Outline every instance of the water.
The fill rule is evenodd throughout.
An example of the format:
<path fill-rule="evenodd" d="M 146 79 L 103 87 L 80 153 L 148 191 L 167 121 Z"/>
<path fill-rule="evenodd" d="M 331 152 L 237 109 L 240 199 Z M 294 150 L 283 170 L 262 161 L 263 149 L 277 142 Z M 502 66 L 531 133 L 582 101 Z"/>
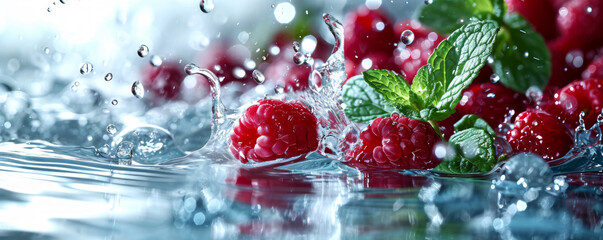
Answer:
<path fill-rule="evenodd" d="M 73 58 L 67 71 L 77 76 L 58 74 L 47 95 L 30 95 L 28 90 L 7 89 L 0 92 L 0 225 L 0 236 L 10 239 L 79 239 L 83 234 L 89 239 L 218 239 L 251 238 L 305 239 L 392 238 L 519 239 L 531 238 L 554 239 L 601 239 L 603 149 L 600 125 L 576 130 L 577 145 L 567 156 L 549 165 L 540 158 L 529 154 L 516 155 L 487 174 L 451 176 L 422 171 L 382 171 L 360 172 L 342 163 L 344 151 L 354 146 L 360 128 L 350 122 L 343 113 L 340 106 L 341 84 L 346 78 L 343 50 L 343 26 L 333 15 L 325 14 L 323 19 L 333 37 L 334 52 L 323 64 L 311 64 L 316 41 L 305 38 L 293 48 L 313 70 L 307 92 L 285 93 L 282 86 L 275 85 L 263 76 L 260 66 L 248 76 L 261 85 L 221 83 L 215 67 L 205 68 L 196 60 L 180 69 L 194 79 L 197 92 L 209 87 L 208 97 L 192 101 L 177 99 L 156 103 L 148 84 L 133 66 L 156 68 L 135 55 L 117 64 L 115 59 L 99 59 L 65 55 L 64 59 Z M 306 156 L 252 165 L 240 165 L 227 149 L 229 131 L 243 109 L 251 102 L 266 97 L 277 98 L 285 96 L 306 103 L 320 121 L 321 145 L 317 151 Z M 291 3 L 269 4 L 263 6 L 275 14 L 278 24 L 287 22 Z M 90 59 L 98 70 L 109 74 L 96 76 L 91 65 L 87 75 L 80 75 L 73 66 L 81 66 L 82 59 Z M 136 21 L 138 32 L 145 28 L 142 20 L 154 16 L 143 11 L 133 19 L 126 13 L 122 24 Z M 200 16 L 196 7 L 190 12 L 201 18 L 220 18 L 220 9 Z M 139 57 L 148 56 L 149 48 L 142 44 Z M 159 52 L 164 51 L 161 46 L 142 39 Z M 123 39 L 136 47 L 141 39 Z M 443 145 L 441 156 L 454 152 Z M 509 153 L 502 145 L 496 152 Z M 122 50 L 132 56 L 130 46 Z M 154 25 L 149 31 L 156 32 L 160 26 Z M 237 25 L 231 18 L 224 23 Z M 532 100 L 540 99 L 537 91 Z M 161 23 L 159 14 L 154 23 Z"/>

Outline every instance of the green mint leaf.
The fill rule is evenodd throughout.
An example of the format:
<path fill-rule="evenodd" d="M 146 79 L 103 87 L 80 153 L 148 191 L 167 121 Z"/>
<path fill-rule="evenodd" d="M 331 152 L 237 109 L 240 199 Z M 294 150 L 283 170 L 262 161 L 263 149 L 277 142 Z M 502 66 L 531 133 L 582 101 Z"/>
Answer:
<path fill-rule="evenodd" d="M 342 93 L 343 102 L 346 106 L 344 112 L 348 118 L 354 122 L 363 123 L 369 123 L 374 119 L 380 117 L 388 117 L 396 109 L 390 106 L 383 96 L 377 92 L 366 83 L 361 75 L 360 75 L 349 78 L 343 88 L 343 95 Z"/>
<path fill-rule="evenodd" d="M 491 0 L 492 5 L 493 7 L 493 11 L 492 11 L 494 15 L 495 16 L 500 20 L 502 20 L 507 11 L 507 6 L 504 0 Z"/>
<path fill-rule="evenodd" d="M 422 121 L 427 121 L 427 119 L 423 118 L 420 113 L 420 110 L 418 110 L 412 106 L 405 104 L 393 104 L 394 106 L 400 114 L 408 118 L 410 118 Z"/>
<path fill-rule="evenodd" d="M 466 129 L 473 128 L 482 129 L 488 132 L 491 136 L 496 136 L 496 133 L 488 123 L 477 115 L 470 114 L 464 116 L 458 121 L 454 124 L 454 128 L 457 133 Z"/>
<path fill-rule="evenodd" d="M 433 105 L 436 105 L 445 92 L 447 87 L 453 79 L 455 75 L 455 71 L 459 63 L 459 57 L 453 44 L 448 40 L 443 40 L 438 46 L 430 57 L 428 61 L 430 68 L 431 77 L 430 80 L 434 82 L 430 85 L 431 90 L 428 94 L 428 99 L 433 101 Z"/>
<path fill-rule="evenodd" d="M 431 70 L 429 65 L 423 65 L 417 72 L 413 80 L 413 84 L 411 86 L 411 91 L 417 95 L 421 97 L 424 102 L 429 103 L 433 101 L 427 96 L 431 96 L 435 88 L 435 82 L 434 75 L 430 74 Z"/>
<path fill-rule="evenodd" d="M 407 103 L 409 99 L 410 86 L 403 77 L 391 71 L 385 70 L 368 70 L 363 72 L 364 79 L 368 84 L 371 87 L 383 96 L 388 102 L 393 103 Z"/>
<path fill-rule="evenodd" d="M 500 78 L 502 84 L 519 92 L 525 93 L 530 86 L 536 86 L 543 90 L 551 74 L 551 57 L 544 40 L 538 33 L 534 31 L 530 25 L 524 18 L 517 14 L 509 14 L 504 19 L 504 26 L 496 41 L 496 48 L 493 53 L 494 61 L 492 65 L 494 71 Z"/>
<path fill-rule="evenodd" d="M 432 3 L 423 7 L 419 13 L 418 20 L 423 24 L 441 34 L 449 34 L 463 25 L 473 17 L 477 17 L 479 19 L 490 19 L 494 12 L 493 5 L 491 0 L 434 0 Z"/>
<path fill-rule="evenodd" d="M 458 64 L 454 73 L 454 77 L 448 85 L 445 92 L 436 106 L 439 109 L 453 109 L 460 101 L 462 91 L 470 85 L 472 81 L 477 75 L 492 51 L 493 44 L 498 31 L 498 24 L 490 20 L 485 21 L 476 21 L 468 24 L 453 32 L 447 40 L 452 41 L 459 57 Z"/>
<path fill-rule="evenodd" d="M 448 173 L 471 173 L 486 172 L 490 171 L 497 161 L 495 157 L 494 141 L 494 137 L 485 130 L 480 128 L 470 128 L 457 132 L 450 137 L 449 143 L 457 152 L 457 156 L 451 160 L 444 161 L 434 169 L 436 170 Z"/>

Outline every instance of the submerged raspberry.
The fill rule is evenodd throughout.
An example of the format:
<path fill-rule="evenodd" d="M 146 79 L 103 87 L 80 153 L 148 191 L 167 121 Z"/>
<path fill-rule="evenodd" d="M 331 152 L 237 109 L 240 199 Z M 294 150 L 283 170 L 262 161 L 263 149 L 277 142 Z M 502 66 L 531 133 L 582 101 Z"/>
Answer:
<path fill-rule="evenodd" d="M 394 112 L 390 117 L 384 118 L 377 118 L 360 134 L 361 144 L 354 149 L 346 153 L 346 164 L 361 169 L 377 169 L 375 168 L 388 169 L 394 168 L 401 169 L 428 169 L 437 166 L 440 162 L 433 153 L 432 148 L 439 139 L 439 137 L 428 123 L 404 117 Z"/>
<path fill-rule="evenodd" d="M 249 161 L 260 162 L 268 161 L 283 158 L 288 158 L 297 156 L 307 153 L 316 149 L 318 145 L 318 127 L 316 118 L 305 105 L 299 102 L 285 102 L 280 100 L 264 99 L 248 108 L 244 113 L 235 123 L 231 137 L 231 144 L 230 149 L 233 155 L 239 160 L 245 164 Z"/>
<path fill-rule="evenodd" d="M 507 132 L 506 136 L 508 141 L 514 150 L 518 152 L 531 152 L 539 155 L 548 161 L 564 156 L 570 150 L 573 145 L 573 140 L 569 130 L 565 127 L 563 123 L 553 116 L 548 113 L 530 110 L 528 110 L 519 114 L 514 122 L 515 126 Z"/>

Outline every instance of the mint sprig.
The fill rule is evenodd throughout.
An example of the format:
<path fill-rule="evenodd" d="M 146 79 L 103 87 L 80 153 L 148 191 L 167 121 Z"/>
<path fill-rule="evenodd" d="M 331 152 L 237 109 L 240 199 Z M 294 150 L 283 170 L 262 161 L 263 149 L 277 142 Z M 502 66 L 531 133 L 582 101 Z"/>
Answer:
<path fill-rule="evenodd" d="M 533 30 L 529 23 L 519 15 L 507 13 L 507 7 L 504 0 L 436 0 L 431 4 L 424 6 L 418 16 L 419 21 L 430 28 L 441 34 L 450 34 L 455 29 L 470 22 L 470 19 L 493 20 L 502 28 L 496 40 L 494 51 L 492 53 L 492 66 L 494 71 L 500 78 L 502 84 L 519 92 L 524 93 L 530 86 L 536 86 L 542 89 L 547 83 L 551 73 L 551 64 L 550 56 L 544 40 L 538 33 Z"/>
<path fill-rule="evenodd" d="M 445 119 L 454 112 L 454 107 L 460 101 L 462 90 L 468 87 L 473 79 L 477 76 L 479 70 L 484 64 L 491 52 L 498 29 L 496 22 L 492 21 L 475 21 L 453 32 L 449 39 L 441 42 L 430 58 L 427 65 L 423 66 L 418 72 L 411 87 L 403 77 L 393 72 L 385 70 L 368 70 L 363 72 L 363 76 L 368 85 L 381 95 L 402 114 L 407 117 L 429 122 L 433 125 L 438 121 Z M 344 94 L 344 103 L 346 97 Z M 438 131 L 437 127 L 433 128 Z"/>
<path fill-rule="evenodd" d="M 455 129 L 455 133 L 449 138 L 449 144 L 456 152 L 453 159 L 446 159 L 434 169 L 439 172 L 456 174 L 463 173 L 470 173 L 487 172 L 491 170 L 497 162 L 495 155 L 494 142 L 496 135 L 493 129 L 482 119 L 475 115 L 466 115 L 454 125 Z"/>

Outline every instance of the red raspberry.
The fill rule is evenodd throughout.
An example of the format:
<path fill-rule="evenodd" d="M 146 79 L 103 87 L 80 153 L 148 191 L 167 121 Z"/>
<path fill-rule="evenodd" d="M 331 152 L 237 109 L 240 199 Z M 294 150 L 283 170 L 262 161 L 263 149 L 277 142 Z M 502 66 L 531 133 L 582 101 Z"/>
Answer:
<path fill-rule="evenodd" d="M 394 33 L 392 21 L 384 12 L 377 10 L 371 10 L 365 7 L 361 7 L 351 12 L 345 17 L 344 31 L 345 33 L 344 42 L 345 40 L 344 49 L 345 58 L 357 63 L 363 60 L 368 54 L 378 52 L 390 55 L 395 48 L 395 43 L 398 43 L 398 38 Z"/>
<path fill-rule="evenodd" d="M 566 37 L 571 37 L 574 46 L 591 47 L 597 47 L 603 40 L 603 1 L 599 0 L 573 0 L 571 1 L 567 1 L 559 10 L 559 14 L 557 17 L 557 24 L 562 35 Z"/>
<path fill-rule="evenodd" d="M 534 29 L 538 32 L 547 40 L 553 39 L 558 35 L 558 31 L 555 24 L 551 24 L 556 20 L 557 12 L 553 5 L 547 0 L 505 0 L 508 6 L 508 12 L 517 12 L 525 18 L 529 22 L 530 22 Z"/>
<path fill-rule="evenodd" d="M 199 66 L 210 70 L 215 73 L 217 77 L 224 78 L 220 81 L 222 86 L 233 81 L 247 83 L 252 81 L 252 69 L 247 67 L 246 66 L 245 62 L 250 60 L 250 53 L 243 45 L 236 45 L 230 46 L 226 43 L 220 42 L 216 42 L 208 47 L 206 51 L 199 55 Z"/>
<path fill-rule="evenodd" d="M 278 55 L 271 59 L 271 62 L 261 67 L 266 67 L 264 73 L 267 81 L 274 81 L 274 83 L 283 87 L 287 91 L 293 90 L 294 91 L 307 89 L 309 83 L 309 79 L 312 72 L 311 67 L 305 64 L 303 65 L 296 65 L 293 61 L 294 51 L 292 48 L 282 49 Z"/>
<path fill-rule="evenodd" d="M 354 149 L 348 152 L 346 158 L 346 164 L 359 169 L 388 169 L 392 168 L 403 169 L 428 169 L 437 166 L 440 162 L 433 153 L 432 149 L 436 142 L 439 141 L 439 137 L 428 123 L 408 118 L 401 116 L 397 113 L 393 113 L 391 117 L 375 119 L 360 135 L 362 143 Z"/>
<path fill-rule="evenodd" d="M 445 119 L 441 121 L 438 121 L 437 123 L 442 133 L 443 138 L 447 140 L 454 134 L 454 124 L 458 121 L 464 116 L 457 111 Z"/>
<path fill-rule="evenodd" d="M 591 62 L 582 73 L 582 77 L 583 79 L 596 78 L 603 78 L 603 56 L 600 56 Z"/>
<path fill-rule="evenodd" d="M 555 95 L 555 106 L 560 119 L 573 128 L 577 127 L 579 124 L 579 116 L 584 110 L 585 114 L 584 120 L 587 127 L 592 126 L 597 120 L 598 115 L 600 114 L 603 107 L 603 78 L 601 79 L 590 79 L 578 81 L 572 83 L 559 90 Z"/>
<path fill-rule="evenodd" d="M 581 74 L 587 66 L 589 61 L 594 57 L 595 53 L 587 48 L 574 46 L 573 37 L 562 37 L 546 44 L 551 54 L 551 62 L 552 70 L 546 92 L 553 93 L 559 88 L 560 88 L 575 80 L 580 79 Z"/>
<path fill-rule="evenodd" d="M 526 100 L 523 94 L 516 92 L 499 84 L 491 83 L 483 83 L 481 84 L 474 84 L 464 91 L 462 99 L 456 107 L 456 109 L 461 115 L 474 114 L 482 118 L 494 129 L 498 129 L 499 124 L 504 122 L 505 116 L 509 114 L 510 110 L 514 110 L 515 114 L 525 110 L 524 103 Z"/>
<path fill-rule="evenodd" d="M 419 22 L 411 20 L 406 20 L 395 24 L 395 32 L 398 37 L 406 30 L 412 31 L 414 36 L 414 40 L 411 44 L 404 46 L 403 44 L 394 51 L 395 61 L 405 75 L 406 80 L 411 83 L 418 70 L 423 66 L 426 65 L 429 58 L 438 45 L 445 37 L 441 36 L 434 32 L 422 26 Z"/>
<path fill-rule="evenodd" d="M 356 75 L 362 74 L 363 71 L 370 69 L 383 69 L 390 70 L 395 72 L 399 72 L 399 67 L 395 63 L 392 54 L 377 53 L 373 53 L 368 55 L 368 56 L 358 63 L 351 61 L 346 61 L 346 72 L 348 78 L 352 77 Z"/>
<path fill-rule="evenodd" d="M 173 99 L 179 96 L 181 83 L 186 76 L 184 71 L 184 67 L 177 63 L 173 62 L 163 62 L 159 67 L 149 66 L 143 69 L 143 84 L 146 89 L 153 93 L 155 98 L 166 99 Z"/>
<path fill-rule="evenodd" d="M 573 139 L 568 129 L 556 118 L 548 113 L 530 110 L 528 110 L 519 114 L 515 120 L 513 128 L 507 132 L 506 137 L 515 152 L 531 152 L 539 155 L 548 161 L 561 157 L 569 151 L 573 145 Z"/>
<path fill-rule="evenodd" d="M 279 100 L 263 99 L 248 108 L 240 118 L 235 123 L 231 137 L 232 142 L 230 149 L 233 155 L 244 164 L 250 160 L 256 162 L 261 162 L 273 160 L 280 158 L 288 158 L 307 153 L 316 149 L 318 145 L 318 126 L 316 117 L 310 111 L 306 106 L 299 102 L 286 102 Z"/>

